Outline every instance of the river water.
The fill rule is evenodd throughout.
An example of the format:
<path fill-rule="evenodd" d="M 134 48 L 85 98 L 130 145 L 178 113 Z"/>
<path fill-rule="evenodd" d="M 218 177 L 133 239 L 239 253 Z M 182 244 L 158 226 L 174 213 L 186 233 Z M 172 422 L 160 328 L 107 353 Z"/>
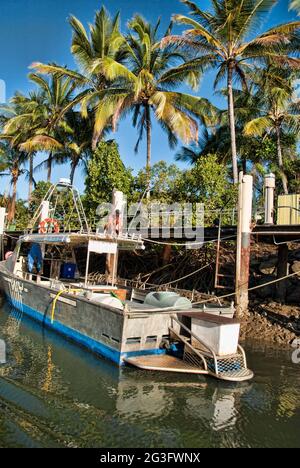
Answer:
<path fill-rule="evenodd" d="M 49 331 L 43 330 L 39 325 L 6 306 L 2 306 L 0 313 L 0 338 L 5 339 L 8 349 L 7 364 L 0 366 L 0 447 L 151 447 L 160 448 L 243 447 L 300 447 L 300 366 L 291 362 L 291 350 L 270 349 L 264 345 L 247 345 L 248 365 L 256 372 L 254 382 L 241 384 L 228 384 L 206 377 L 164 373 L 154 373 L 127 368 L 120 369 L 106 360 L 96 357 Z"/>

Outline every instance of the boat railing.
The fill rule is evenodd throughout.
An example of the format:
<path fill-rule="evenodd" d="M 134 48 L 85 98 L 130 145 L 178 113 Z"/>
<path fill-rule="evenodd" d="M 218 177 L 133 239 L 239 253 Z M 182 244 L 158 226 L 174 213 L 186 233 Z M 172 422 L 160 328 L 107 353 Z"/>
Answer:
<path fill-rule="evenodd" d="M 174 330 L 173 323 L 170 329 L 185 345 L 185 348 L 187 347 L 195 354 L 199 357 L 201 356 L 206 362 L 209 372 L 218 377 L 230 380 L 234 375 L 234 378 L 241 381 L 246 377 L 252 374 L 252 372 L 248 370 L 246 356 L 244 349 L 238 344 L 237 351 L 235 354 L 229 355 L 224 355 L 220 356 L 216 354 L 214 350 L 175 316 L 172 314 L 172 320 L 176 322 L 179 326 L 189 334 L 189 336 L 195 340 L 197 344 L 189 343 L 188 339 L 178 333 Z M 190 352 L 187 359 L 191 361 Z M 185 349 L 185 351 L 184 357 L 187 354 Z M 198 344 L 200 345 L 198 349 Z"/>
<path fill-rule="evenodd" d="M 190 348 L 192 348 L 193 352 L 200 354 L 198 350 L 181 337 L 175 330 L 173 325 L 173 321 L 174 321 L 199 343 L 201 347 L 201 352 L 202 352 L 204 356 L 205 354 L 209 357 L 213 358 L 216 371 L 217 374 L 218 372 L 218 363 L 217 356 L 213 349 L 202 340 L 190 329 L 185 325 L 174 315 L 172 315 L 171 318 L 171 331 L 176 333 L 175 334 L 187 345 L 188 344 Z M 201 353 L 201 358 L 203 358 L 206 362 L 205 358 L 204 358 Z"/>

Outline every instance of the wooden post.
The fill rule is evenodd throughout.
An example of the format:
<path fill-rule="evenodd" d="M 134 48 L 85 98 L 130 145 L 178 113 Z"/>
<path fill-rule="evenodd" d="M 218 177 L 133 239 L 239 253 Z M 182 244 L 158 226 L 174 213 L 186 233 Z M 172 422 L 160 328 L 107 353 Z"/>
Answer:
<path fill-rule="evenodd" d="M 289 251 L 288 244 L 283 244 L 278 246 L 278 258 L 277 275 L 277 279 L 279 279 L 285 277 L 288 273 L 288 257 Z M 278 282 L 276 285 L 276 297 L 281 303 L 285 303 L 286 297 L 287 284 L 286 280 L 285 280 Z"/>
<path fill-rule="evenodd" d="M 237 240 L 237 252 L 236 275 L 236 293 L 237 315 L 242 317 L 247 310 L 249 301 L 248 296 L 249 280 L 250 258 L 251 225 L 252 219 L 253 184 L 253 177 L 249 175 L 244 175 L 240 172 L 239 199 L 238 235 Z"/>
<path fill-rule="evenodd" d="M 163 266 L 165 266 L 169 264 L 171 256 L 172 250 L 172 246 L 168 244 L 167 244 L 163 247 L 162 256 L 162 262 Z"/>

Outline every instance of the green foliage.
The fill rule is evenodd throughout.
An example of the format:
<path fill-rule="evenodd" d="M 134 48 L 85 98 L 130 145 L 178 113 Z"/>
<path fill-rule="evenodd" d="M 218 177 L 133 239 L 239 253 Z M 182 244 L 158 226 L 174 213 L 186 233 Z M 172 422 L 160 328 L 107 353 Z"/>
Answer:
<path fill-rule="evenodd" d="M 40 205 L 41 203 L 48 191 L 51 186 L 50 182 L 39 181 L 36 185 L 36 186 L 33 192 L 32 191 L 32 196 L 29 210 L 31 215 L 33 215 Z"/>
<path fill-rule="evenodd" d="M 25 203 L 25 201 L 20 199 L 16 203 L 16 211 L 15 220 L 16 230 L 23 230 L 27 228 L 29 219 L 29 213 L 28 208 Z"/>
<path fill-rule="evenodd" d="M 289 180 L 289 183 L 290 193 L 300 193 L 300 159 L 299 157 L 295 160 L 290 160 L 286 161 L 285 166 L 285 171 Z"/>
<path fill-rule="evenodd" d="M 205 157 L 200 158 L 192 169 L 188 170 L 180 170 L 175 164 L 169 165 L 164 161 L 157 162 L 152 168 L 151 175 L 151 201 L 157 201 L 163 203 L 203 203 L 206 212 L 205 217 L 205 223 L 208 225 L 213 223 L 221 209 L 227 211 L 223 218 L 223 222 L 230 221 L 230 216 L 228 212 L 235 207 L 237 198 L 237 188 L 231 183 L 230 176 L 230 169 L 223 163 L 219 161 L 218 155 L 214 154 L 210 154 Z M 146 169 L 140 171 L 135 180 L 135 191 L 132 198 L 136 201 L 140 199 L 143 192 L 144 183 L 146 176 Z"/>
<path fill-rule="evenodd" d="M 133 184 L 133 177 L 130 169 L 126 168 L 123 163 L 120 156 L 117 143 L 113 140 L 110 141 L 102 141 L 98 144 L 97 148 L 93 153 L 87 167 L 87 176 L 85 182 L 86 189 L 85 190 L 84 204 L 89 218 L 93 218 L 96 214 L 96 210 L 99 204 L 105 202 L 111 202 L 113 188 L 124 192 L 125 195 L 130 196 Z"/>
<path fill-rule="evenodd" d="M 151 200 L 157 200 L 163 203 L 172 203 L 177 200 L 178 182 L 181 178 L 183 172 L 174 164 L 169 165 L 164 161 L 160 161 L 153 165 L 151 172 Z M 135 179 L 134 187 L 133 200 L 138 201 L 142 196 L 145 190 L 147 178 L 147 172 L 145 168 L 140 171 Z"/>
<path fill-rule="evenodd" d="M 14 227 L 15 230 L 23 230 L 27 228 L 29 219 L 29 213 L 28 209 L 24 200 L 20 199 L 16 201 L 16 206 L 14 220 L 9 224 Z M 11 197 L 7 198 L 2 195 L 0 195 L 0 206 L 8 208 L 8 207 L 11 202 Z"/>
<path fill-rule="evenodd" d="M 198 161 L 193 169 L 189 171 L 188 175 L 190 186 L 190 193 L 191 201 L 199 202 L 204 204 L 205 212 L 205 224 L 212 224 L 217 217 L 218 219 L 218 211 L 223 210 L 227 211 L 235 207 L 237 198 L 237 189 L 230 181 L 230 173 L 225 164 L 218 162 L 218 156 L 214 154 L 210 154 L 206 158 L 202 158 Z M 223 221 L 227 221 L 228 215 L 224 215 Z"/>

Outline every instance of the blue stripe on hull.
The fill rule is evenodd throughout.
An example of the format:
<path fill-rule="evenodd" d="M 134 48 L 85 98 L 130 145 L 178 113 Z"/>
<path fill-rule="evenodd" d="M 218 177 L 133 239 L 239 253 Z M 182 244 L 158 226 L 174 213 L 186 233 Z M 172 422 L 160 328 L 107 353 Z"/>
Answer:
<path fill-rule="evenodd" d="M 39 323 L 43 323 L 46 327 L 55 331 L 76 343 L 78 343 L 89 350 L 112 361 L 118 365 L 125 365 L 123 358 L 142 355 L 165 354 L 166 351 L 162 349 L 156 349 L 127 352 L 122 353 L 114 349 L 87 336 L 56 321 L 55 320 L 52 324 L 50 319 L 38 311 L 24 304 L 17 304 L 15 300 L 9 296 L 6 296 L 12 306 L 24 313 Z"/>

